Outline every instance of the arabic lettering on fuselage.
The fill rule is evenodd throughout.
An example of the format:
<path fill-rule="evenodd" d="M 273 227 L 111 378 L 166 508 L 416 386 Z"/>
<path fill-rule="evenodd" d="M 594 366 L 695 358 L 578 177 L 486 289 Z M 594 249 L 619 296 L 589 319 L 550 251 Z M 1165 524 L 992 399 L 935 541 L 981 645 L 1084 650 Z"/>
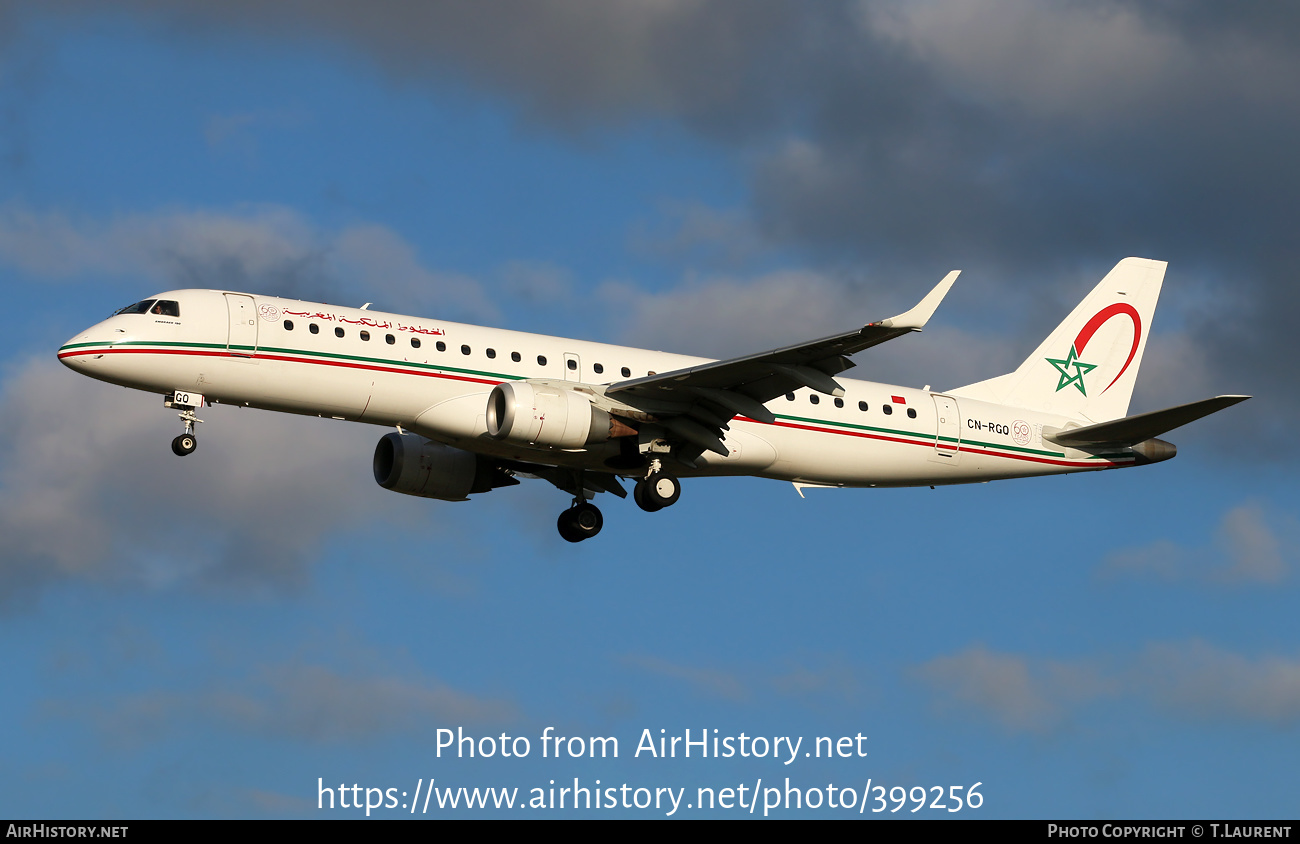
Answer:
<path fill-rule="evenodd" d="M 446 334 L 442 329 L 430 328 L 425 328 L 413 325 L 394 324 L 388 321 L 380 321 L 366 317 L 358 319 L 351 319 L 342 316 L 317 312 L 297 312 L 286 310 L 281 311 L 287 315 L 310 319 L 318 319 L 324 321 L 334 321 L 380 329 L 389 329 L 436 336 Z"/>

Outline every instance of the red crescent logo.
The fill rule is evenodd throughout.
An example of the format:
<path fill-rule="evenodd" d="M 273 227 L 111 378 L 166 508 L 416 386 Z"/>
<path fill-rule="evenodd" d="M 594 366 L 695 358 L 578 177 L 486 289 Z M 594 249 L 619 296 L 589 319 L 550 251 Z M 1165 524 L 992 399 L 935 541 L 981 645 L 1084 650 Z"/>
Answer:
<path fill-rule="evenodd" d="M 1134 307 L 1126 303 L 1117 303 L 1104 308 L 1092 317 L 1081 330 L 1074 341 L 1076 355 L 1082 355 L 1086 345 L 1098 329 L 1111 318 L 1123 314 L 1131 318 L 1133 325 L 1133 341 L 1129 354 L 1121 370 L 1102 392 L 1108 390 L 1124 373 L 1132 361 L 1139 347 L 1142 331 L 1141 317 Z"/>

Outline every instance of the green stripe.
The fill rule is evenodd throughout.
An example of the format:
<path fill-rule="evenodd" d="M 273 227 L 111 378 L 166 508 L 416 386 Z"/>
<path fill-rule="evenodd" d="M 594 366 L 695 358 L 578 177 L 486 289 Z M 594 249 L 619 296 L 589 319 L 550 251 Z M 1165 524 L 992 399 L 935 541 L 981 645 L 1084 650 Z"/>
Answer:
<path fill-rule="evenodd" d="M 883 428 L 859 424 L 809 418 L 780 414 L 776 414 L 777 418 L 819 424 L 823 424 L 872 432 L 913 437 L 930 441 L 936 438 L 932 434 Z M 939 436 L 938 440 L 958 444 L 965 444 L 1051 457 L 1064 457 L 1065 453 L 998 444 L 967 439 Z"/>
<path fill-rule="evenodd" d="M 528 376 L 429 364 L 326 352 L 267 346 L 252 346 L 172 341 L 153 342 L 124 341 L 119 343 L 81 343 L 64 345 L 59 351 L 90 346 L 180 347 L 210 349 L 231 349 L 301 355 L 455 373 L 508 380 L 527 380 Z M 890 435 L 916 438 L 929 442 L 936 438 L 929 434 L 830 420 L 781 414 L 774 414 L 776 418 L 805 423 L 838 427 Z M 940 436 L 938 440 L 956 444 L 960 443 L 1042 456 L 1064 458 L 1066 453 Z M 1111 459 L 1130 456 L 1126 454 L 1109 455 L 1090 455 L 1088 459 Z"/>
<path fill-rule="evenodd" d="M 319 357 L 395 366 L 401 366 L 421 369 L 497 378 L 503 380 L 525 380 L 527 376 L 515 375 L 463 368 L 362 356 L 265 346 L 232 345 L 205 343 L 170 341 L 151 342 L 131 341 L 124 341 L 116 343 L 81 343 L 64 345 L 59 351 L 90 346 L 174 347 L 246 351 L 253 353 L 258 351 Z"/>

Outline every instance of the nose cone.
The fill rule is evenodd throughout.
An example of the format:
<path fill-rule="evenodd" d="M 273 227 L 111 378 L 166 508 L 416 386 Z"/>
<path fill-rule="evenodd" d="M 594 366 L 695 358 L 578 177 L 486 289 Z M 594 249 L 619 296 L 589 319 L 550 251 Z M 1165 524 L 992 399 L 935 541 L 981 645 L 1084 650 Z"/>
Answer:
<path fill-rule="evenodd" d="M 80 347 L 86 340 L 86 335 L 82 334 L 71 339 L 58 350 L 58 357 L 60 361 L 74 371 L 85 373 L 89 356 Z"/>
<path fill-rule="evenodd" d="M 60 347 L 57 354 L 60 361 L 71 369 L 84 374 L 93 374 L 97 362 L 103 358 L 104 352 L 111 344 L 101 323 L 76 335 Z"/>

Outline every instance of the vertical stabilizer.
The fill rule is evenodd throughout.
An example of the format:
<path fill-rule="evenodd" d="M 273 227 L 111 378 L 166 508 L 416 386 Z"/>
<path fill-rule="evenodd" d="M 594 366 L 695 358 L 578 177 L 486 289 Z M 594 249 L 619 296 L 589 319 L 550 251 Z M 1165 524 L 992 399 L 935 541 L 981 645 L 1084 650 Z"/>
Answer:
<path fill-rule="evenodd" d="M 1152 321 L 1167 263 L 1135 257 L 1123 259 L 1013 373 L 950 391 L 956 395 L 1087 419 L 1095 423 L 1121 418 L 1126 415 Z"/>

